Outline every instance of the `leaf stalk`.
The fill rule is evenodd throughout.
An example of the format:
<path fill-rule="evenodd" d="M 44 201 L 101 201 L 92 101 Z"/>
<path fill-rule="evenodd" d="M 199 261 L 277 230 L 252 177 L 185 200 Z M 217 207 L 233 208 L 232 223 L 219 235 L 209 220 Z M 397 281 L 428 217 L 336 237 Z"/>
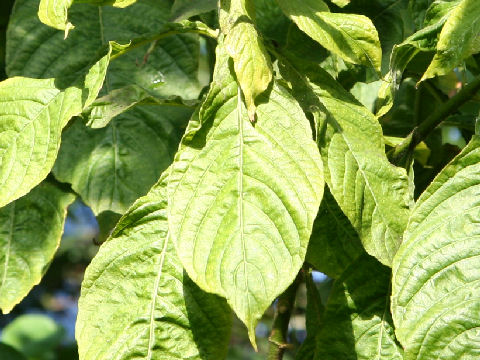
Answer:
<path fill-rule="evenodd" d="M 394 148 L 389 157 L 393 164 L 407 168 L 411 161 L 413 151 L 417 145 L 421 142 L 441 123 L 451 114 L 473 97 L 480 89 L 480 76 L 477 76 L 454 96 L 442 105 L 424 121 L 414 128 L 404 141 Z"/>
<path fill-rule="evenodd" d="M 301 270 L 292 284 L 278 297 L 272 329 L 269 339 L 269 350 L 267 360 L 282 360 L 285 350 L 292 346 L 287 342 L 287 333 L 291 315 L 294 307 L 297 290 L 303 279 L 303 270 Z"/>

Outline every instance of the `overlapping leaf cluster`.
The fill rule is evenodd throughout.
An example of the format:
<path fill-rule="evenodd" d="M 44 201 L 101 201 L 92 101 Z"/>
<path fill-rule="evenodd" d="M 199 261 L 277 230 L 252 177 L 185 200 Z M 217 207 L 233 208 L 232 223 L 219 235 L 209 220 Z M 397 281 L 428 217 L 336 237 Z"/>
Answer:
<path fill-rule="evenodd" d="M 478 267 L 480 155 L 474 120 L 480 109 L 475 93 L 479 90 L 480 4 L 477 0 L 424 1 L 390 0 L 175 0 L 16 0 L 7 25 L 5 66 L 7 77 L 0 85 L 0 308 L 7 314 L 39 282 L 58 248 L 68 207 L 78 195 L 100 220 L 104 216 L 117 222 L 85 273 L 76 330 L 80 359 L 225 359 L 233 313 L 246 325 L 252 345 L 256 347 L 255 326 L 275 298 L 294 293 L 289 286 L 304 278 L 307 289 L 307 338 L 295 355 L 299 359 L 475 359 L 480 351 L 477 329 L 480 325 L 479 271 Z M 443 121 L 456 129 L 469 144 L 456 156 L 463 144 L 450 149 L 436 127 Z M 315 269 L 335 280 L 326 303 L 322 301 L 310 276 Z M 280 358 L 288 344 L 276 340 L 286 325 L 272 330 L 271 355 Z"/>

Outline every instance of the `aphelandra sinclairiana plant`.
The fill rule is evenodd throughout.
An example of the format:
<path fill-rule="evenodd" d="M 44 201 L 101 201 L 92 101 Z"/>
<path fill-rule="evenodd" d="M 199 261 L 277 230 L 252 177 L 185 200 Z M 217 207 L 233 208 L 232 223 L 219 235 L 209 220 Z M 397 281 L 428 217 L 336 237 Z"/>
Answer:
<path fill-rule="evenodd" d="M 480 108 L 480 2 L 476 0 L 427 1 L 403 0 L 15 0 L 11 14 L 2 15 L 9 28 L 0 30 L 6 38 L 5 79 L 0 84 L 0 309 L 8 314 L 41 279 L 58 248 L 69 204 L 79 197 L 100 218 L 110 218 L 111 233 L 85 272 L 76 327 L 80 360 L 181 359 L 225 359 L 234 312 L 245 325 L 254 349 L 256 345 L 255 327 L 265 311 L 277 299 L 267 358 L 280 360 L 287 349 L 297 360 L 360 359 L 394 360 L 477 359 L 480 353 L 480 137 L 476 133 L 476 121 Z M 307 286 L 306 339 L 298 348 L 288 343 L 287 331 L 298 287 Z M 320 295 L 311 274 L 317 269 L 335 280 L 330 291 Z"/>

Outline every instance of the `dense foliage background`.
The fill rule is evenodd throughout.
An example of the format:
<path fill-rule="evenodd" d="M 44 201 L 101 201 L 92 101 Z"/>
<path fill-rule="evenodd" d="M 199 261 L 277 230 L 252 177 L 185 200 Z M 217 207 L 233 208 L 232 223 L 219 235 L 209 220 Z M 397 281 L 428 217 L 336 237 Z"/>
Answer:
<path fill-rule="evenodd" d="M 479 352 L 480 300 L 478 296 L 480 146 L 478 119 L 480 108 L 480 1 L 470 0 L 4 0 L 0 5 L 0 305 L 0 358 L 4 359 L 288 359 L 477 359 Z"/>

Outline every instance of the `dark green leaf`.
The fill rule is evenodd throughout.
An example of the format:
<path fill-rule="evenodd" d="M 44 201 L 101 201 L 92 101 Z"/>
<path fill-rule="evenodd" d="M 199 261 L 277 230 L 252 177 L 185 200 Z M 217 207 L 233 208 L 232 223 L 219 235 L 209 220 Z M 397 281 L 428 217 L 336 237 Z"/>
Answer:
<path fill-rule="evenodd" d="M 327 303 L 327 307 L 317 337 L 317 345 L 315 353 L 315 359 L 322 360 L 352 360 L 363 359 L 392 360 L 403 360 L 403 351 L 396 341 L 391 317 L 389 309 L 390 271 L 373 258 L 365 254 L 353 263 L 335 283 Z"/>
<path fill-rule="evenodd" d="M 175 0 L 171 12 L 171 17 L 173 21 L 178 21 L 187 19 L 193 16 L 197 15 L 217 9 L 217 0 Z"/>
<path fill-rule="evenodd" d="M 356 232 L 349 220 L 344 214 L 327 188 L 324 195 L 318 214 L 313 226 L 313 229 L 307 253 L 306 260 L 314 266 L 318 270 L 328 275 L 333 278 L 339 278 L 346 268 L 361 255 L 365 252 Z"/>
<path fill-rule="evenodd" d="M 65 220 L 67 207 L 73 202 L 75 196 L 60 190 L 48 182 L 44 182 L 35 188 L 27 195 L 0 209 L 0 307 L 3 313 L 7 313 L 26 296 L 33 286 L 39 283 L 59 245 Z"/>
<path fill-rule="evenodd" d="M 172 161 L 187 122 L 192 111 L 187 107 L 165 106 L 136 106 L 135 111 L 129 111 L 114 119 L 105 128 L 93 129 L 87 128 L 79 118 L 65 132 L 62 139 L 63 143 L 53 172 L 60 181 L 71 183 L 72 187 L 93 210 L 96 215 L 108 210 L 122 215 L 136 199 L 146 193 Z"/>

